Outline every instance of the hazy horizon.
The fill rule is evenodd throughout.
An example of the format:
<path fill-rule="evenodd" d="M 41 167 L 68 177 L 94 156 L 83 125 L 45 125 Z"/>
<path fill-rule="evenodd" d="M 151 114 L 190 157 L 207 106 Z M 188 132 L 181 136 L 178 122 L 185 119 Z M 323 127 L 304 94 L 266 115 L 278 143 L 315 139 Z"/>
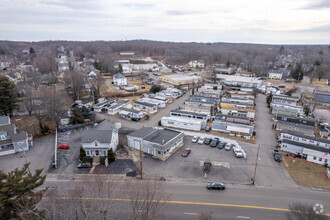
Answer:
<path fill-rule="evenodd" d="M 229 1 L 219 1 L 213 0 L 204 2 L 183 0 L 177 1 L 143 0 L 145 1 L 124 0 L 119 2 L 102 0 L 97 1 L 87 0 L 83 1 L 75 0 L 3 0 L 0 10 L 0 40 L 19 41 L 116 41 L 141 39 L 146 40 L 172 42 L 220 43 L 237 43 L 283 45 L 325 45 L 330 43 L 330 0 L 300 0 L 274 1 L 252 0 L 248 2 L 241 0 Z"/>

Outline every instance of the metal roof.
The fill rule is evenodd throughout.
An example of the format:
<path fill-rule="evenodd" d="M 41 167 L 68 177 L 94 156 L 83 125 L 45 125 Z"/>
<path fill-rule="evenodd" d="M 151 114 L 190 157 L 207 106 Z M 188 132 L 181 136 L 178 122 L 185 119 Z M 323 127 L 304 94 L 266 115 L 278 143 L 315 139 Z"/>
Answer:
<path fill-rule="evenodd" d="M 330 93 L 324 92 L 315 92 L 314 96 L 314 100 L 316 101 L 323 102 L 330 102 Z"/>
<path fill-rule="evenodd" d="M 282 130 L 281 133 L 284 133 L 294 136 L 307 139 L 316 141 L 324 143 L 330 144 L 330 140 L 325 139 L 321 138 L 318 138 L 310 136 L 305 135 L 299 132 L 288 130 Z"/>
<path fill-rule="evenodd" d="M 9 116 L 0 116 L 0 127 L 2 125 L 6 125 L 10 124 L 10 120 Z"/>
<path fill-rule="evenodd" d="M 285 139 L 281 142 L 284 143 L 289 144 L 297 146 L 304 148 L 306 148 L 322 152 L 329 153 L 330 153 L 330 149 L 328 148 L 326 148 L 322 147 L 309 144 L 303 143 L 298 142 L 286 139 Z"/>
<path fill-rule="evenodd" d="M 154 104 L 146 102 L 139 101 L 135 101 L 134 104 L 145 105 L 143 106 L 153 107 L 158 105 L 156 104 Z"/>

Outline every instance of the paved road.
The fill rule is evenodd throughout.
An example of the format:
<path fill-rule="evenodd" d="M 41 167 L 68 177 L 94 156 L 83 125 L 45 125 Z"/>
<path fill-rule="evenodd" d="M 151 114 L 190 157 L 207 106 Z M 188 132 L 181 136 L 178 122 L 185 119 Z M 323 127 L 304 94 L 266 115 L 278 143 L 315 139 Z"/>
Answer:
<path fill-rule="evenodd" d="M 237 219 L 244 218 L 249 219 L 284 219 L 290 204 L 296 202 L 300 202 L 314 206 L 317 202 L 324 206 L 324 213 L 330 213 L 330 191 L 323 190 L 319 191 L 307 189 L 291 189 L 268 187 L 245 186 L 239 185 L 226 185 L 226 191 L 210 191 L 205 188 L 205 184 L 199 184 L 168 182 L 162 182 L 164 185 L 164 194 L 169 197 L 168 201 L 164 201 L 166 205 L 161 212 L 167 217 L 178 219 L 198 219 L 201 213 L 212 213 L 213 219 Z M 45 186 L 57 185 L 61 188 L 62 183 L 64 188 L 68 186 L 67 182 L 58 181 L 45 182 Z M 116 185 L 124 184 L 124 180 L 111 180 L 116 182 Z"/>
<path fill-rule="evenodd" d="M 188 92 L 178 99 L 174 100 L 174 102 L 167 104 L 165 108 L 161 109 L 154 115 L 152 115 L 148 121 L 141 121 L 137 122 L 121 118 L 117 116 L 112 116 L 108 114 L 100 113 L 96 113 L 97 117 L 101 119 L 106 119 L 113 123 L 120 122 L 122 126 L 122 128 L 137 129 L 144 127 L 153 127 L 158 126 L 158 122 L 160 121 L 162 117 L 167 116 L 169 116 L 172 109 L 176 109 L 178 105 L 182 103 L 186 100 L 187 100 L 189 96 Z"/>
<path fill-rule="evenodd" d="M 70 54 L 69 59 L 73 68 L 73 70 L 80 72 L 81 70 L 80 66 L 76 61 L 76 59 L 73 51 L 70 51 Z"/>
<path fill-rule="evenodd" d="M 256 175 L 255 183 L 260 186 L 266 186 L 287 187 L 291 188 L 297 186 L 293 180 L 292 180 L 284 166 L 283 163 L 278 163 L 273 160 L 272 152 L 276 145 L 275 134 L 272 128 L 271 117 L 268 110 L 266 102 L 266 96 L 262 94 L 258 94 L 256 101 L 256 127 L 255 131 L 257 136 L 256 145 L 260 145 L 259 157 Z"/>

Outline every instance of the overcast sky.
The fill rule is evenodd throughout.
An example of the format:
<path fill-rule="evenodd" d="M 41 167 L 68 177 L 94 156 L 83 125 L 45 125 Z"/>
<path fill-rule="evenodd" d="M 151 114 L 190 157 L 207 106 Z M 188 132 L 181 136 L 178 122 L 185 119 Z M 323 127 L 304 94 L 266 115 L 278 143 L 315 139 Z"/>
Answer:
<path fill-rule="evenodd" d="M 147 39 L 152 40 L 187 42 L 228 42 L 251 43 L 290 44 L 330 44 L 330 0 L 199 0 L 108 0 L 0 0 L 0 40 L 38 41 L 45 40 L 78 40 L 82 41 L 103 40 Z"/>

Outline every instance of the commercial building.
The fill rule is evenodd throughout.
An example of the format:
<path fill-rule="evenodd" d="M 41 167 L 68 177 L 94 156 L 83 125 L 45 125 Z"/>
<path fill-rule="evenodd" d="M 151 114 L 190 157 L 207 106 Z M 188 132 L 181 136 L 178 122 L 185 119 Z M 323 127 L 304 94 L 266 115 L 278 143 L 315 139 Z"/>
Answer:
<path fill-rule="evenodd" d="M 197 84 L 203 82 L 203 78 L 200 76 L 195 75 L 179 74 L 174 74 L 170 75 L 164 75 L 160 76 L 160 80 L 161 82 L 169 84 L 176 88 L 176 87 L 186 85 L 190 85 Z"/>
<path fill-rule="evenodd" d="M 149 127 L 144 127 L 127 135 L 128 146 L 135 149 L 140 150 L 145 153 L 149 154 L 159 159 L 164 160 L 168 158 L 172 153 L 175 149 L 181 147 L 183 144 L 183 140 L 184 134 L 181 132 L 166 128 L 162 129 L 157 129 Z"/>
<path fill-rule="evenodd" d="M 249 88 L 254 87 L 259 88 L 263 83 L 263 81 L 258 78 L 254 77 L 249 77 L 233 75 L 219 74 L 216 75 L 217 79 L 218 79 L 226 85 L 234 86 L 249 87 Z"/>

